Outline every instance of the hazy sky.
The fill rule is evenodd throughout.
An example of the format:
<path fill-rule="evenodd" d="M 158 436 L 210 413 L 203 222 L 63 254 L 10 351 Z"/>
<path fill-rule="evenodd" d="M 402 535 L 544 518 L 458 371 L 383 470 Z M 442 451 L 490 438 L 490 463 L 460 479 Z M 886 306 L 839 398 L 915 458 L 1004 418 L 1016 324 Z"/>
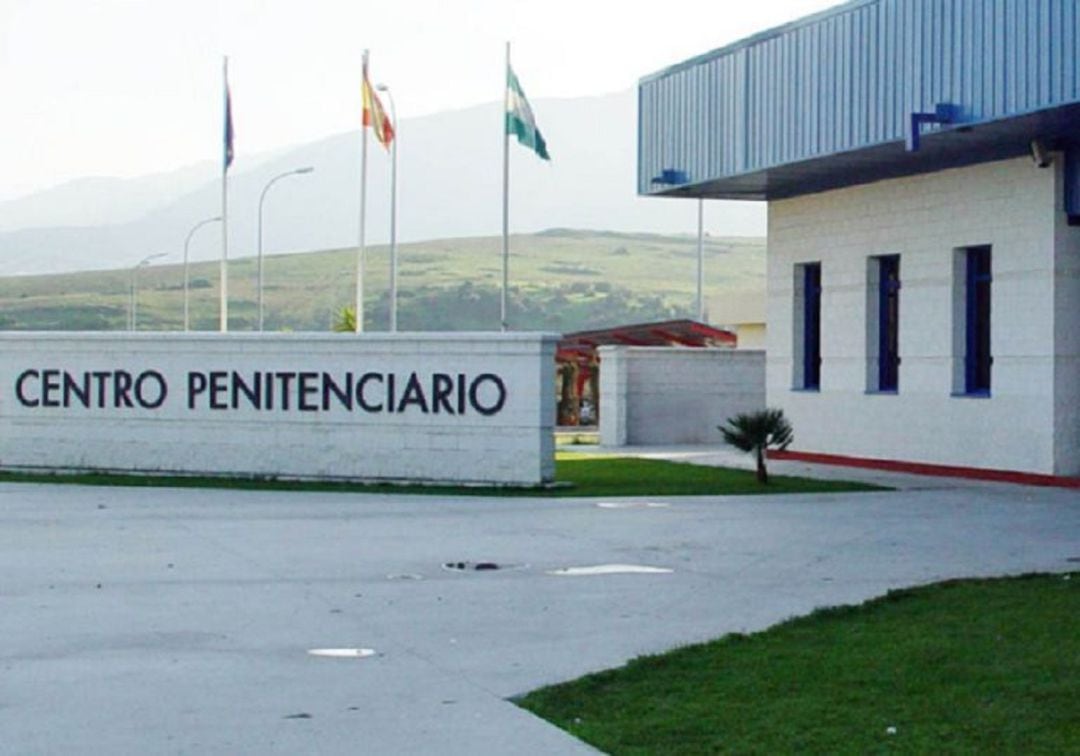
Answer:
<path fill-rule="evenodd" d="M 510 40 L 514 67 L 531 100 L 607 93 L 633 87 L 641 76 L 764 29 L 837 4 L 837 0 L 670 0 L 663 2 L 625 0 L 183 0 L 0 0 L 0 99 L 4 104 L 0 130 L 0 199 L 7 199 L 83 176 L 137 176 L 219 157 L 221 150 L 221 56 L 229 55 L 238 169 L 244 155 L 316 139 L 358 127 L 361 50 L 371 49 L 372 80 L 392 86 L 400 116 L 406 117 L 493 101 L 502 97 L 504 44 Z"/>

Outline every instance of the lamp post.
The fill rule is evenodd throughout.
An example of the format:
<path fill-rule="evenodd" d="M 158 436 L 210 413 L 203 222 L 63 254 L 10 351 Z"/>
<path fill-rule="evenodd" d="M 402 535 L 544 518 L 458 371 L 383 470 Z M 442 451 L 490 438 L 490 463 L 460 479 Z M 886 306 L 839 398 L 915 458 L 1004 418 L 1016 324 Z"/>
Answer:
<path fill-rule="evenodd" d="M 130 326 L 129 330 L 133 332 L 137 329 L 137 308 L 136 285 L 137 273 L 139 269 L 148 265 L 152 260 L 161 258 L 167 256 L 167 253 L 162 252 L 146 256 L 132 267 L 131 271 L 130 290 L 130 304 L 129 308 L 130 322 Z"/>
<path fill-rule="evenodd" d="M 189 312 L 189 244 L 192 237 L 197 230 L 203 226 L 215 222 L 219 222 L 222 220 L 221 216 L 216 216 L 199 222 L 190 230 L 185 240 L 184 249 L 183 265 L 184 275 L 184 332 L 190 331 Z"/>
<path fill-rule="evenodd" d="M 258 241 L 257 274 L 258 325 L 258 330 L 262 332 L 264 327 L 263 278 L 263 205 L 266 194 L 272 185 L 281 179 L 293 175 L 305 174 L 313 172 L 314 168 L 310 166 L 291 170 L 278 175 L 269 180 L 262 191 L 259 202 L 258 219 Z"/>
<path fill-rule="evenodd" d="M 394 99 L 392 93 L 386 84 L 378 84 L 376 89 L 387 94 L 391 112 L 391 121 L 395 129 L 391 146 L 392 171 L 391 176 L 390 227 L 390 314 L 389 329 L 392 333 L 397 331 L 397 255 L 396 232 L 397 165 L 398 123 Z"/>
<path fill-rule="evenodd" d="M 705 322 L 704 277 L 704 198 L 699 198 L 698 207 L 698 228 L 697 251 L 697 273 L 696 296 L 696 319 L 700 322 Z"/>

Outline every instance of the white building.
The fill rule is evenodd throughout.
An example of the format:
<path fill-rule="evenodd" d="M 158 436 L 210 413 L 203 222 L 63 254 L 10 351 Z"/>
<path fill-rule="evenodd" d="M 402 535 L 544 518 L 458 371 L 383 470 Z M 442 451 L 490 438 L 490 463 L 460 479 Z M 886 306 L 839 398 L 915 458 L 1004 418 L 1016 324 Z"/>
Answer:
<path fill-rule="evenodd" d="M 793 457 L 981 476 L 1080 476 L 1080 8 L 1074 0 L 1013 0 L 942 3 L 931 0 L 857 0 L 645 77 L 640 86 L 639 191 L 644 194 L 768 201 L 767 404 L 783 408 L 795 427 Z"/>

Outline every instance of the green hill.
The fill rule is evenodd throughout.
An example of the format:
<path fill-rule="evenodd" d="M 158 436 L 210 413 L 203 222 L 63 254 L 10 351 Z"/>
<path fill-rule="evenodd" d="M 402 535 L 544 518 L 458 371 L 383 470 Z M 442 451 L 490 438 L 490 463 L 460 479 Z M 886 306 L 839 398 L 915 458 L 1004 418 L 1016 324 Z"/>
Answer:
<path fill-rule="evenodd" d="M 692 237 L 556 229 L 530 235 L 512 236 L 510 271 L 510 321 L 512 329 L 569 331 L 692 315 L 696 277 L 696 239 Z M 399 329 L 404 330 L 496 330 L 499 325 L 499 287 L 501 280 L 501 236 L 427 241 L 399 246 Z M 11 330 L 119 330 L 127 327 L 131 270 L 121 270 L 0 278 L 0 328 Z M 327 331 L 342 307 L 353 303 L 355 282 L 355 248 L 269 256 L 264 259 L 266 330 Z M 764 289 L 765 247 L 763 238 L 708 238 L 706 242 L 706 291 L 708 299 Z M 138 321 L 140 330 L 180 330 L 183 323 L 183 268 L 179 263 L 145 268 L 138 272 Z M 230 330 L 251 330 L 257 324 L 256 259 L 236 259 L 229 263 Z M 367 330 L 385 330 L 388 319 L 388 246 L 374 246 L 366 251 L 365 320 Z M 192 330 L 218 329 L 218 262 L 200 262 L 190 265 Z"/>

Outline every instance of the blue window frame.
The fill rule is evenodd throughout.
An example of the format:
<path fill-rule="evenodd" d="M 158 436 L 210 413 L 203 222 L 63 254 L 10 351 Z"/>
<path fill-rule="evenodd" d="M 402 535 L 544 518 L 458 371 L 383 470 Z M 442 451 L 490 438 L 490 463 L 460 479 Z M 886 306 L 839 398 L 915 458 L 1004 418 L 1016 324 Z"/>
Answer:
<path fill-rule="evenodd" d="M 987 246 L 967 248 L 966 253 L 965 322 L 965 393 L 972 395 L 990 395 L 992 358 L 991 351 L 991 248 Z"/>
<path fill-rule="evenodd" d="M 803 265 L 803 351 L 803 374 L 802 388 L 815 390 L 820 388 L 821 349 L 821 263 L 808 263 Z"/>
<path fill-rule="evenodd" d="M 900 361 L 898 349 L 899 338 L 900 255 L 878 257 L 879 272 L 878 288 L 878 391 L 893 392 L 898 390 L 899 367 Z"/>

